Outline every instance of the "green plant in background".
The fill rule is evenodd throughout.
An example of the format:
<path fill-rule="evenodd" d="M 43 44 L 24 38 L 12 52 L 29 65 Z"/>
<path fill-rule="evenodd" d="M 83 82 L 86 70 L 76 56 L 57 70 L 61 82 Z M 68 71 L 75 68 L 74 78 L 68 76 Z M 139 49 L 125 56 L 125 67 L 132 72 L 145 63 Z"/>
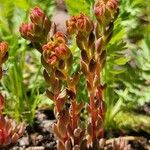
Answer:
<path fill-rule="evenodd" d="M 73 1 L 69 0 L 65 0 L 65 2 L 69 11 L 70 14 L 72 15 L 76 15 L 80 13 L 81 12 L 87 15 L 91 14 L 92 15 L 93 15 L 92 10 L 93 12 L 93 8 L 92 7 L 94 3 L 94 0 L 75 0 Z"/>
<path fill-rule="evenodd" d="M 6 40 L 10 46 L 9 58 L 8 62 L 4 65 L 5 75 L 2 82 L 2 88 L 7 96 L 6 106 L 5 113 L 11 116 L 11 117 L 15 117 L 19 122 L 23 120 L 29 123 L 32 123 L 34 118 L 35 112 L 37 105 L 41 102 L 41 98 L 46 100 L 43 94 L 45 85 L 41 77 L 41 66 L 39 61 L 39 54 L 31 50 L 33 49 L 32 45 L 19 37 L 18 30 L 21 21 L 27 20 L 26 14 L 29 12 L 30 7 L 34 6 L 38 4 L 51 16 L 54 8 L 54 1 L 52 0 L 49 2 L 45 1 L 41 3 L 41 0 L 30 1 L 26 0 L 13 0 L 15 1 L 6 0 L 5 2 L 0 0 L 0 39 Z M 44 102 L 47 103 L 47 101 Z"/>
<path fill-rule="evenodd" d="M 127 2 L 127 1 L 122 0 L 121 3 L 121 16 L 122 20 L 121 24 L 124 26 L 125 30 L 125 34 L 124 36 L 126 40 L 129 49 L 128 49 L 126 53 L 130 56 L 130 61 L 126 65 L 126 69 L 127 71 L 122 74 L 121 74 L 117 77 L 120 79 L 119 84 L 119 86 L 123 88 L 116 90 L 117 94 L 121 97 L 124 102 L 122 106 L 122 111 L 116 116 L 115 120 L 118 125 L 119 128 L 125 128 L 125 125 L 130 129 L 138 131 L 139 130 L 143 130 L 147 132 L 149 132 L 150 131 L 150 127 L 149 122 L 150 117 L 143 114 L 140 114 L 140 109 L 145 107 L 145 103 L 150 103 L 149 93 L 150 87 L 148 83 L 149 79 L 150 79 L 149 68 L 149 58 L 148 60 L 150 50 L 149 43 L 150 38 L 149 37 L 148 33 L 150 30 L 149 21 L 150 23 L 149 12 L 149 8 L 150 2 L 148 1 L 137 0 L 135 1 L 131 0 Z M 122 118 L 121 115 L 124 115 L 126 118 L 126 122 L 121 122 Z M 129 112 L 130 112 L 131 119 L 127 117 Z M 123 89 L 125 89 L 125 93 L 124 94 Z M 132 117 L 132 122 L 131 120 Z M 148 114 L 148 110 L 147 113 Z"/>
<path fill-rule="evenodd" d="M 6 100 L 2 94 L 1 92 L 0 94 L 0 147 L 3 147 L 12 143 L 16 143 L 19 138 L 23 135 L 25 129 L 25 125 L 23 123 L 19 124 L 18 124 L 13 120 L 9 119 L 6 117 L 4 117 L 3 112 L 5 105 L 5 100 Z M 0 42 L 0 79 L 1 79 L 3 74 L 2 71 L 2 66 L 4 62 L 8 59 L 8 44 L 5 42 Z"/>
<path fill-rule="evenodd" d="M 127 89 L 128 93 L 128 97 L 123 99 L 126 99 L 126 102 L 133 103 L 135 104 L 130 107 L 136 107 L 140 105 L 142 105 L 146 102 L 149 102 L 148 94 L 149 88 L 148 84 L 146 85 L 149 79 L 149 62 L 148 58 L 150 49 L 149 46 L 149 35 L 147 34 L 150 28 L 149 23 L 150 19 L 148 17 L 149 9 L 148 9 L 150 2 L 146 1 L 142 3 L 142 1 L 130 1 L 129 5 L 131 6 L 127 8 L 126 4 L 123 0 L 124 7 L 125 5 L 126 7 L 123 8 L 127 10 L 125 11 L 131 14 L 127 16 L 129 18 L 123 20 L 122 23 L 126 30 L 126 34 L 125 34 L 127 41 L 126 39 L 129 49 L 127 52 L 129 56 L 130 55 L 131 59 L 126 68 L 127 68 L 127 72 L 126 72 L 120 76 L 120 80 L 124 83 L 124 85 Z M 122 11 L 122 18 L 124 18 L 123 15 L 126 12 Z M 127 25 L 132 23 L 132 26 Z M 134 32 L 137 31 L 138 28 L 138 32 Z M 130 83 L 133 82 L 133 84 Z"/>
<path fill-rule="evenodd" d="M 108 53 L 110 61 L 108 59 L 108 68 L 111 67 L 110 76 L 106 75 L 108 78 L 108 82 L 109 80 L 111 85 L 109 94 L 112 93 L 112 95 L 106 95 L 106 101 L 112 101 L 112 108 L 110 106 L 107 113 L 108 117 L 108 122 L 106 122 L 106 127 L 111 129 L 112 128 L 117 128 L 121 129 L 118 122 L 121 124 L 121 121 L 119 122 L 119 117 L 123 121 L 121 115 L 123 113 L 130 112 L 134 109 L 145 104 L 145 102 L 150 102 L 149 98 L 149 87 L 145 83 L 149 78 L 148 73 L 148 69 L 146 71 L 144 66 L 139 64 L 145 64 L 146 61 L 148 66 L 149 62 L 147 61 L 148 59 L 144 56 L 149 55 L 148 39 L 148 35 L 144 35 L 148 30 L 148 16 L 147 18 L 148 11 L 147 7 L 149 6 L 147 1 L 144 2 L 140 0 L 134 1 L 132 0 L 128 1 L 120 0 L 120 14 L 116 23 L 116 28 L 114 28 L 114 39 L 110 40 L 110 44 L 108 47 Z M 133 113 L 132 116 L 133 120 L 132 125 L 127 121 L 131 118 L 127 119 L 126 123 L 130 129 L 134 129 L 138 121 L 136 115 L 138 115 L 137 113 Z M 148 131 L 147 121 L 149 118 L 145 116 L 142 117 L 146 119 L 145 120 L 145 130 Z M 122 55 L 121 59 L 116 60 L 115 57 L 118 57 L 118 53 Z M 144 16 L 145 23 L 141 22 L 141 16 Z M 139 127 L 136 128 L 140 129 L 140 124 L 144 123 L 141 118 L 141 123 L 138 123 Z M 117 37 L 123 39 L 123 41 L 117 41 Z M 117 68 L 116 64 L 122 66 Z M 114 53 L 111 53 L 111 46 Z M 117 70 L 113 71 L 115 67 Z M 144 76 L 147 75 L 144 80 Z M 122 125 L 125 123 L 122 121 Z M 126 115 L 126 119 L 127 117 L 129 115 Z M 126 46 L 124 43 L 125 40 Z M 143 14 L 140 12 L 144 12 Z M 114 98 L 113 101 L 112 97 Z M 144 129 L 143 126 L 142 130 Z"/>

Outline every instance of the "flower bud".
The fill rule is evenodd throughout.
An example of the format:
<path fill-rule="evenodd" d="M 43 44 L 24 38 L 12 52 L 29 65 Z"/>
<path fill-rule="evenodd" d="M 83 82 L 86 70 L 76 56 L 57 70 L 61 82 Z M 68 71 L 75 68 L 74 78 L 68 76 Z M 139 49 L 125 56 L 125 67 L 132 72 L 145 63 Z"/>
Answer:
<path fill-rule="evenodd" d="M 53 50 L 53 46 L 50 42 L 44 45 L 43 46 L 42 48 L 44 52 L 45 51 L 48 52 Z"/>
<path fill-rule="evenodd" d="M 56 32 L 54 36 L 54 39 L 57 40 L 58 43 L 66 43 L 67 41 L 66 35 L 62 32 Z"/>
<path fill-rule="evenodd" d="M 7 58 L 7 56 L 6 55 L 8 51 L 8 44 L 5 42 L 1 42 L 0 45 L 0 66 Z"/>
<path fill-rule="evenodd" d="M 118 0 L 106 0 L 108 1 L 104 0 L 99 0 L 95 3 L 94 8 L 94 12 L 96 17 L 99 22 L 100 23 L 105 24 L 103 25 L 110 23 L 111 20 L 114 19 L 114 14 L 116 13 L 118 6 Z"/>
<path fill-rule="evenodd" d="M 50 63 L 48 64 L 53 65 L 57 62 L 58 58 L 56 55 L 53 55 L 49 57 L 47 63 Z"/>
<path fill-rule="evenodd" d="M 60 32 L 56 32 L 52 38 L 47 44 L 43 45 L 42 50 L 43 48 L 43 56 L 46 62 L 52 65 L 54 65 L 57 61 L 58 63 L 59 65 L 59 61 L 63 61 L 68 59 L 71 53 L 69 49 L 66 44 L 67 40 L 67 39 L 64 33 Z"/>
<path fill-rule="evenodd" d="M 57 56 L 58 57 L 63 59 L 68 58 L 69 54 L 70 54 L 70 50 L 69 49 L 66 45 L 62 44 L 61 44 L 55 48 L 55 53 Z"/>
<path fill-rule="evenodd" d="M 67 31 L 68 34 L 74 34 L 76 31 L 76 18 L 77 17 L 73 16 L 70 18 L 71 19 L 66 21 Z"/>
<path fill-rule="evenodd" d="M 78 30 L 82 32 L 83 30 L 83 32 L 87 32 L 90 33 L 90 32 L 93 28 L 93 26 L 92 21 L 89 19 L 90 18 L 82 14 L 80 14 L 77 19 L 76 26 Z"/>
<path fill-rule="evenodd" d="M 43 35 L 46 36 L 47 36 L 51 29 L 52 25 L 52 24 L 49 18 L 47 17 L 49 16 L 45 16 L 44 22 L 43 25 Z"/>
<path fill-rule="evenodd" d="M 75 16 L 71 17 L 71 19 L 66 22 L 67 30 L 69 34 L 75 33 L 77 31 L 78 33 L 78 31 L 86 33 L 90 33 L 93 28 L 93 24 L 91 20 L 90 21 L 89 17 L 88 17 L 83 14 L 78 15 L 80 16 Z"/>
<path fill-rule="evenodd" d="M 0 92 L 0 112 L 4 107 L 4 98 Z"/>
<path fill-rule="evenodd" d="M 31 23 L 22 23 L 19 29 L 19 31 L 22 37 L 29 40 L 33 40 L 33 24 Z"/>
<path fill-rule="evenodd" d="M 44 10 L 42 10 L 38 7 L 36 7 L 32 9 L 30 13 L 30 16 L 31 22 L 37 25 L 42 26 L 43 24 L 43 20 L 44 22 L 45 15 L 43 11 Z"/>
<path fill-rule="evenodd" d="M 118 6 L 118 0 L 109 0 L 107 3 L 107 8 L 111 11 L 116 10 Z"/>

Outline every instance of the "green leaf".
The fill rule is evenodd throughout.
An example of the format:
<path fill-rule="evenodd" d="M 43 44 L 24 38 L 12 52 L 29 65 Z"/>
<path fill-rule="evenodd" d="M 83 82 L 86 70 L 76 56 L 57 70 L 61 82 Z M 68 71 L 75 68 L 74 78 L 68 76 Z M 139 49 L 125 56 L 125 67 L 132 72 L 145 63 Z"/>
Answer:
<path fill-rule="evenodd" d="M 115 64 L 120 65 L 125 65 L 129 60 L 129 58 L 123 57 L 119 58 L 114 61 Z"/>
<path fill-rule="evenodd" d="M 91 14 L 90 13 L 90 6 L 91 2 L 88 0 L 65 0 L 66 4 L 70 14 L 72 15 L 76 15 L 80 13 L 81 12 L 87 15 Z"/>
<path fill-rule="evenodd" d="M 110 74 L 111 73 L 115 75 L 123 73 L 127 70 L 125 69 L 120 69 L 116 70 L 110 70 Z"/>

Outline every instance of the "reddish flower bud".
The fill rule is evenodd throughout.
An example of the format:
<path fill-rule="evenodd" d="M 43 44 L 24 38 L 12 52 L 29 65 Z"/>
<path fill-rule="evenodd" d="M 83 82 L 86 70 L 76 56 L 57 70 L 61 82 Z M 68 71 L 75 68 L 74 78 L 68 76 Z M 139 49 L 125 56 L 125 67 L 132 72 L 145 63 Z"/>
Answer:
<path fill-rule="evenodd" d="M 0 112 L 4 107 L 4 98 L 0 92 Z"/>
<path fill-rule="evenodd" d="M 74 16 L 72 17 L 71 18 L 71 19 L 66 21 L 67 31 L 67 33 L 72 34 L 76 32 L 76 17 Z"/>
<path fill-rule="evenodd" d="M 59 31 L 55 33 L 54 37 L 55 41 L 56 39 L 58 43 L 66 43 L 67 41 L 66 35 L 62 32 L 59 32 Z"/>
<path fill-rule="evenodd" d="M 114 13 L 115 14 L 118 7 L 118 0 L 106 0 L 108 1 L 104 0 L 99 0 L 95 3 L 94 8 L 94 12 L 97 19 L 100 23 L 104 23 L 108 22 L 109 23 L 111 19 L 115 18 L 114 17 Z"/>
<path fill-rule="evenodd" d="M 63 44 L 61 44 L 55 48 L 55 52 L 58 57 L 62 57 L 66 55 L 67 54 L 67 50 L 68 50 L 67 46 Z"/>
<path fill-rule="evenodd" d="M 43 9 L 42 11 L 39 7 L 36 7 L 32 9 L 30 13 L 30 16 L 31 22 L 37 25 L 38 25 L 42 26 L 45 16 L 44 11 L 43 13 Z"/>
<path fill-rule="evenodd" d="M 47 63 L 52 64 L 50 65 L 54 65 L 57 61 L 58 59 L 56 55 L 53 55 L 49 57 Z"/>
<path fill-rule="evenodd" d="M 100 7 L 99 3 L 97 3 L 94 8 L 94 10 L 96 17 L 98 17 L 104 15 L 104 14 L 106 10 L 105 5 L 101 5 Z"/>
<path fill-rule="evenodd" d="M 113 10 L 112 11 L 117 9 L 118 5 L 118 0 L 109 0 L 107 3 L 107 7 L 109 10 Z"/>
<path fill-rule="evenodd" d="M 0 45 L 0 80 L 2 76 L 2 63 L 3 63 L 7 60 L 8 56 L 7 53 L 8 55 L 8 44 L 5 42 L 1 42 Z"/>
<path fill-rule="evenodd" d="M 60 38 L 58 37 L 66 38 L 65 34 L 62 32 L 59 31 L 55 33 L 54 38 Z"/>
<path fill-rule="evenodd" d="M 31 23 L 22 23 L 19 29 L 21 36 L 24 37 L 24 38 L 29 40 L 33 40 L 33 24 Z"/>
<path fill-rule="evenodd" d="M 43 56 L 46 62 L 52 65 L 53 65 L 60 60 L 64 60 L 68 58 L 69 55 L 70 57 L 70 51 L 66 44 L 67 40 L 67 39 L 64 33 L 60 32 L 56 32 L 50 41 L 42 47 L 43 51 Z"/>
<path fill-rule="evenodd" d="M 85 16 L 84 14 L 80 14 L 77 19 L 76 25 L 78 30 L 80 31 L 87 32 L 91 32 L 92 28 L 93 30 L 93 25 L 91 19 L 90 21 L 89 17 Z"/>
<path fill-rule="evenodd" d="M 44 45 L 43 44 L 43 48 L 42 46 L 43 51 L 52 51 L 53 47 L 54 46 L 50 43 L 48 43 Z"/>
<path fill-rule="evenodd" d="M 8 51 L 8 44 L 5 42 L 1 42 L 0 45 L 0 58 L 3 58 L 6 54 Z"/>
<path fill-rule="evenodd" d="M 66 22 L 67 30 L 69 34 L 71 34 L 77 31 L 85 32 L 86 33 L 90 33 L 93 28 L 93 24 L 91 20 L 90 21 L 89 17 L 88 17 L 83 14 L 78 15 L 80 16 L 75 16 L 71 17 L 71 19 Z"/>

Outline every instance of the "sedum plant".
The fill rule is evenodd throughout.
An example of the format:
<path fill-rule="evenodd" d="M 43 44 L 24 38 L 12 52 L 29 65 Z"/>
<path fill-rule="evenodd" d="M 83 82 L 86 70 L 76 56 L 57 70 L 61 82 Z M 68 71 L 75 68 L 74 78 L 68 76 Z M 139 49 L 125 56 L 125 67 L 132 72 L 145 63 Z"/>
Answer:
<path fill-rule="evenodd" d="M 76 16 L 72 16 L 66 23 L 67 35 L 62 32 L 57 30 L 55 24 L 51 22 L 45 14 L 40 8 L 36 7 L 30 12 L 30 23 L 23 23 L 20 27 L 21 36 L 26 39 L 31 41 L 32 45 L 41 53 L 41 62 L 44 67 L 43 75 L 49 86 L 46 92 L 47 96 L 52 100 L 53 100 L 55 105 L 54 110 L 57 122 L 53 124 L 53 130 L 58 139 L 57 148 L 59 150 L 94 149 L 98 150 L 104 148 L 105 144 L 103 137 L 104 137 L 105 104 L 103 96 L 106 85 L 101 79 L 101 74 L 106 61 L 106 47 L 112 36 L 114 22 L 118 14 L 118 0 L 97 0 L 94 5 L 94 14 L 96 19 L 94 20 L 82 13 Z M 80 50 L 80 60 L 77 68 L 72 73 L 72 69 L 74 64 L 74 56 L 70 49 L 69 39 L 75 37 L 77 46 Z M 78 86 L 81 76 L 84 76 L 86 80 L 86 85 L 88 93 L 87 98 L 90 101 L 86 103 L 78 99 L 78 94 L 79 90 Z M 81 116 L 82 110 L 86 110 L 88 117 L 82 121 Z M 116 144 L 119 148 L 118 144 Z"/>
<path fill-rule="evenodd" d="M 9 118 L 3 116 L 2 112 L 3 112 L 5 100 L 4 96 L 0 93 L 0 147 L 2 147 L 8 145 L 12 143 L 16 143 L 19 138 L 21 137 L 24 132 L 25 127 L 23 123 L 19 124 L 17 124 L 14 120 L 8 119 Z M 2 69 L 2 64 L 7 60 L 8 56 L 8 44 L 5 42 L 1 42 L 0 45 L 0 80 L 2 77 L 3 72 Z"/>

